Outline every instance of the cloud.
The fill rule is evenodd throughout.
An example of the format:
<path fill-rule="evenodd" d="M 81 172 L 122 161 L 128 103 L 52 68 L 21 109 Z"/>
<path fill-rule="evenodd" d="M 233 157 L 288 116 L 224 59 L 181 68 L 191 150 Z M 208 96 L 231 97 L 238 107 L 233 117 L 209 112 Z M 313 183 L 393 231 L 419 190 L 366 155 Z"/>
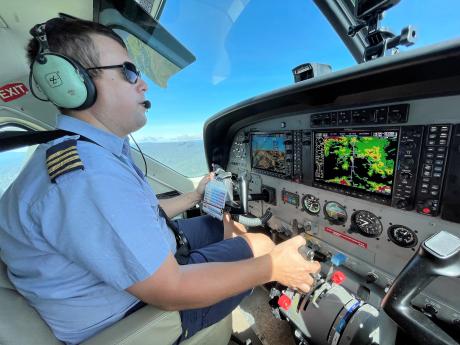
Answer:
<path fill-rule="evenodd" d="M 143 135 L 142 134 L 138 135 L 134 134 L 134 139 L 139 142 L 170 142 L 189 141 L 202 140 L 202 135 L 200 134 L 182 134 L 175 136 L 166 136 L 168 137 L 163 136 Z"/>
<path fill-rule="evenodd" d="M 203 139 L 202 132 L 203 124 L 199 122 L 187 122 L 181 121 L 181 122 L 165 124 L 150 124 L 133 134 L 135 140 L 142 142 L 161 142 L 184 141 L 201 140 Z"/>

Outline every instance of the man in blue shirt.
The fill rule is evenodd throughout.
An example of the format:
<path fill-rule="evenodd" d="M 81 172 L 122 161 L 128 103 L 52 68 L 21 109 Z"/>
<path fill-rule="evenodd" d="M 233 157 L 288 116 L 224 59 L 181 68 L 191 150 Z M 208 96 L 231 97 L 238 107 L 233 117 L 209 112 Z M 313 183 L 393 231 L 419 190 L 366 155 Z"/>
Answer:
<path fill-rule="evenodd" d="M 313 281 L 310 274 L 319 271 L 319 263 L 304 261 L 297 249 L 306 242 L 299 236 L 276 246 L 265 235 L 246 233 L 243 227 L 228 220 L 223 224 L 206 216 L 179 221 L 172 225 L 185 233 L 191 248 L 185 265 L 179 265 L 175 257 L 176 239 L 169 223 L 161 213 L 158 199 L 143 175 L 132 161 L 127 135 L 142 127 L 146 121 L 145 93 L 148 88 L 132 63 L 123 41 L 111 30 L 99 24 L 78 20 L 53 19 L 41 27 L 41 35 L 31 41 L 28 47 L 29 58 L 34 65 L 52 63 L 56 57 L 69 61 L 83 76 L 88 95 L 72 108 L 43 83 L 42 89 L 64 114 L 58 117 L 57 127 L 67 131 L 69 135 L 39 146 L 16 180 L 4 194 L 0 202 L 0 239 L 2 260 L 7 264 L 9 277 L 18 290 L 38 311 L 58 338 L 70 344 L 79 343 L 122 318 L 141 302 L 167 310 L 180 310 L 184 330 L 182 340 L 225 317 L 240 301 L 249 288 L 271 281 L 278 281 L 293 288 L 308 292 Z M 195 191 L 162 202 L 163 210 L 171 217 L 183 212 L 201 200 L 208 177 L 202 180 Z M 66 71 L 61 71 L 45 82 L 55 82 L 57 77 L 66 83 Z M 34 71 L 34 78 L 40 78 L 40 73 Z M 67 92 L 70 98 L 76 92 Z"/>

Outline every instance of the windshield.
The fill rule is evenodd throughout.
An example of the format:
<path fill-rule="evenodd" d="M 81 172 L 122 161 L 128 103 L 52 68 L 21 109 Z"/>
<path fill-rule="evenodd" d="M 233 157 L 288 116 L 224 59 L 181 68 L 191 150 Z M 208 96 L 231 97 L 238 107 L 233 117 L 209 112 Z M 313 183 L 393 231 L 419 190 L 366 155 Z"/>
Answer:
<path fill-rule="evenodd" d="M 327 21 L 312 1 L 290 0 L 290 7 L 283 2 L 221 0 L 217 1 L 179 0 L 167 0 L 160 20 L 161 24 L 196 56 L 196 61 L 172 77 L 164 89 L 148 79 L 149 89 L 147 97 L 153 105 L 148 114 L 148 124 L 134 135 L 144 152 L 186 176 L 199 176 L 207 172 L 202 137 L 203 125 L 206 119 L 225 108 L 249 98 L 293 83 L 292 68 L 306 62 L 317 62 L 331 64 L 340 69 L 354 64 L 354 60 Z"/>
<path fill-rule="evenodd" d="M 331 65 L 333 71 L 341 70 L 357 63 L 313 1 L 309 0 L 270 1 L 255 0 L 167 0 L 159 22 L 196 56 L 196 61 L 174 75 L 165 83 L 156 83 L 144 75 L 149 87 L 146 97 L 153 104 L 148 113 L 148 124 L 134 135 L 144 153 L 187 176 L 200 176 L 207 172 L 202 137 L 203 126 L 206 119 L 218 112 L 234 104 L 263 93 L 292 84 L 294 80 L 292 73 L 292 68 L 307 62 L 313 62 Z M 398 35 L 403 27 L 412 24 L 417 27 L 419 36 L 417 47 L 445 40 L 458 35 L 459 24 L 451 7 L 460 8 L 456 1 L 444 1 L 424 0 L 424 7 L 417 1 L 403 0 L 389 11 L 382 24 L 389 27 Z"/>

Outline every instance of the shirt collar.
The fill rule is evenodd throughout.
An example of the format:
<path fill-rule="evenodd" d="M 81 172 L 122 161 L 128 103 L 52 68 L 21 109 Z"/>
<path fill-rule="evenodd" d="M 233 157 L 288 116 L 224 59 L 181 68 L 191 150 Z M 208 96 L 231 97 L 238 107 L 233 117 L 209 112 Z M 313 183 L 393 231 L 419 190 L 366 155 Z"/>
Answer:
<path fill-rule="evenodd" d="M 64 115 L 58 115 L 57 126 L 60 129 L 66 130 L 87 137 L 117 156 L 121 156 L 124 152 L 125 155 L 128 147 L 129 149 L 129 140 L 127 137 L 121 138 L 109 132 L 100 129 L 86 122 L 70 116 Z"/>

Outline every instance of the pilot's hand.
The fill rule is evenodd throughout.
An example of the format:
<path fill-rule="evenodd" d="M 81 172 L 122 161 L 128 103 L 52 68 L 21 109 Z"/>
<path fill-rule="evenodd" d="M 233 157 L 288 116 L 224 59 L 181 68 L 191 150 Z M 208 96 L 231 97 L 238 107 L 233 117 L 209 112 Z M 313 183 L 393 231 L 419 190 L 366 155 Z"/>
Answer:
<path fill-rule="evenodd" d="M 214 178 L 214 173 L 212 172 L 202 178 L 197 187 L 195 190 L 195 192 L 200 200 L 203 198 L 204 193 L 206 185 L 210 180 Z"/>
<path fill-rule="evenodd" d="M 274 247 L 270 254 L 272 261 L 272 280 L 278 282 L 291 288 L 296 289 L 302 292 L 308 292 L 315 281 L 311 275 L 320 271 L 321 267 L 319 262 L 305 260 L 300 254 L 298 249 L 307 242 L 305 240 L 302 236 L 296 236 Z"/>

